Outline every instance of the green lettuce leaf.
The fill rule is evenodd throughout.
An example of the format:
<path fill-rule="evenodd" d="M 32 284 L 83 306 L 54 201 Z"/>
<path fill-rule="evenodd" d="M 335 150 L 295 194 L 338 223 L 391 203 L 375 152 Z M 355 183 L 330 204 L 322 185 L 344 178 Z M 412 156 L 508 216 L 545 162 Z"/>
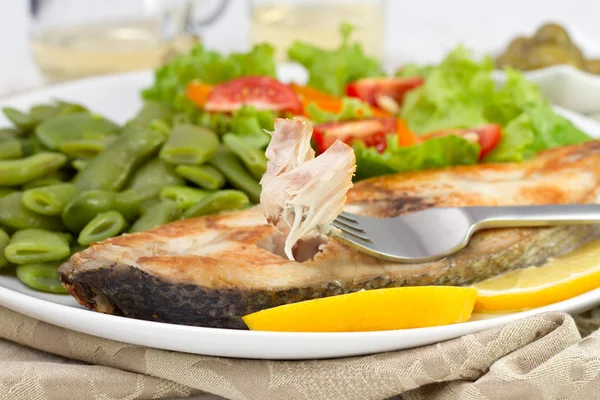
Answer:
<path fill-rule="evenodd" d="M 363 118 L 372 116 L 372 111 L 369 104 L 362 101 L 356 98 L 344 97 L 342 100 L 342 107 L 339 113 L 334 113 L 322 110 L 314 103 L 310 103 L 305 110 L 309 118 L 316 124 L 327 122 L 349 120 Z"/>
<path fill-rule="evenodd" d="M 365 54 L 360 44 L 350 42 L 350 38 L 353 28 L 348 24 L 342 24 L 340 30 L 342 37 L 342 42 L 339 48 L 332 50 L 327 50 L 299 41 L 294 42 L 288 50 L 288 56 L 291 60 L 301 64 L 309 71 L 309 78 L 308 85 L 324 92 L 339 96 L 344 95 L 346 84 L 362 78 L 385 75 L 383 69 L 377 60 Z"/>
<path fill-rule="evenodd" d="M 443 60 L 440 65 L 431 70 L 428 77 L 422 86 L 407 93 L 402 109 L 401 115 L 407 122 L 409 128 L 418 135 L 438 130 L 452 128 L 467 128 L 481 125 L 487 122 L 484 116 L 486 101 L 494 94 L 495 84 L 491 75 L 494 65 L 490 58 L 486 58 L 479 62 L 474 60 L 466 49 L 458 47 Z"/>
<path fill-rule="evenodd" d="M 485 162 L 521 161 L 531 158 L 539 151 L 554 147 L 578 143 L 589 140 L 589 137 L 564 118 L 555 113 L 536 85 L 526 80 L 520 71 L 506 70 L 507 77 L 506 82 L 498 88 L 492 77 L 493 64 L 489 58 L 478 61 L 474 60 L 468 50 L 459 47 L 452 52 L 438 65 L 430 69 L 424 85 L 408 93 L 405 99 L 401 115 L 407 122 L 409 128 L 419 135 L 438 130 L 457 128 L 469 128 L 495 122 L 503 127 L 503 135 L 499 145 L 486 157 Z"/>
<path fill-rule="evenodd" d="M 477 163 L 480 151 L 478 145 L 455 135 L 450 135 L 427 140 L 409 147 L 397 147 L 395 138 L 392 134 L 388 143 L 388 147 L 383 153 L 379 153 L 373 148 L 367 148 L 361 141 L 356 141 L 352 144 L 356 155 L 357 170 L 355 176 L 357 180 L 399 172 L 413 171 L 459 165 L 469 165 Z"/>
<path fill-rule="evenodd" d="M 263 148 L 267 146 L 270 141 L 270 135 L 265 132 L 265 130 L 274 131 L 274 122 L 276 115 L 273 111 L 257 110 L 251 107 L 244 107 L 233 114 L 231 125 L 231 131 L 244 139 L 248 143 L 257 148 Z"/>
<path fill-rule="evenodd" d="M 531 121 L 527 113 L 523 113 L 513 120 L 503 129 L 502 138 L 499 144 L 485 157 L 484 162 L 519 162 L 532 157 L 535 153 L 534 147 L 535 139 L 535 135 Z"/>
<path fill-rule="evenodd" d="M 546 149 L 585 142 L 592 139 L 565 118 L 555 113 L 548 104 L 542 104 L 537 106 L 529 107 L 516 118 L 509 122 L 503 130 L 503 137 L 500 143 L 485 158 L 484 162 L 502 162 L 521 161 L 531 158 L 538 152 Z"/>
<path fill-rule="evenodd" d="M 275 77 L 276 73 L 274 57 L 274 49 L 270 45 L 264 44 L 256 45 L 247 53 L 240 53 L 224 56 L 219 53 L 205 49 L 202 44 L 198 44 L 188 54 L 175 57 L 169 62 L 155 71 L 155 79 L 152 86 L 142 91 L 142 97 L 146 100 L 152 100 L 167 104 L 177 111 L 187 110 L 191 104 L 185 95 L 185 86 L 191 81 L 196 79 L 208 84 L 216 84 L 242 76 L 257 75 L 263 75 Z"/>
<path fill-rule="evenodd" d="M 498 123 L 504 126 L 516 118 L 520 116 L 524 109 L 533 107 L 537 107 L 546 103 L 539 89 L 534 83 L 527 81 L 520 72 L 513 70 L 506 70 L 507 79 L 503 86 L 498 90 L 494 92 L 490 99 L 486 101 L 485 118 L 492 122 Z"/>
<path fill-rule="evenodd" d="M 412 77 L 419 76 L 424 78 L 428 78 L 428 77 L 435 67 L 432 65 L 425 65 L 421 66 L 415 63 L 409 63 L 402 66 L 395 74 L 395 76 L 400 77 Z"/>
<path fill-rule="evenodd" d="M 580 130 L 568 120 L 554 112 L 548 103 L 534 108 L 527 109 L 526 112 L 531 121 L 532 126 L 535 134 L 535 142 L 533 147 L 535 151 L 540 151 L 546 149 L 567 145 L 582 143 L 591 139 L 589 136 Z"/>

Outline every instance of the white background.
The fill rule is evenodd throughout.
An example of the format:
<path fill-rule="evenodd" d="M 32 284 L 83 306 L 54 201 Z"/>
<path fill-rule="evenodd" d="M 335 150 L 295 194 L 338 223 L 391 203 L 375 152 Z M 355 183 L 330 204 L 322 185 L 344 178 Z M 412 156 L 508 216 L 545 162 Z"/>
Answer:
<path fill-rule="evenodd" d="M 437 59 L 459 42 L 479 52 L 489 52 L 501 48 L 512 34 L 529 33 L 540 23 L 547 20 L 554 20 L 562 22 L 572 29 L 574 36 L 583 42 L 585 48 L 600 54 L 600 0 L 387 0 L 385 28 L 385 51 L 388 64 L 394 65 L 408 61 L 429 61 Z M 27 38 L 28 26 L 28 0 L 0 0 L 0 95 L 41 85 L 43 81 L 38 73 L 31 57 Z M 249 0 L 232 0 L 225 14 L 217 23 L 203 33 L 203 37 L 208 46 L 224 51 L 241 50 L 247 48 L 249 41 Z"/>

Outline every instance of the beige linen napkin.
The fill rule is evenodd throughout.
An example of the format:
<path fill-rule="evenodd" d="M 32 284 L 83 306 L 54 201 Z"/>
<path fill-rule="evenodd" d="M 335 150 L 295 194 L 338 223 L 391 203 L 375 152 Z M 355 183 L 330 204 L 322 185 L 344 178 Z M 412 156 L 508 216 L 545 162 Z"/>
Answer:
<path fill-rule="evenodd" d="M 227 359 L 186 354 L 141 347 L 94 337 L 53 326 L 0 307 L 0 372 L 0 399 L 20 400 L 55 399 L 153 399 L 195 396 L 202 391 L 233 399 L 382 399 L 398 395 L 405 399 L 586 399 L 600 398 L 600 332 L 594 332 L 583 340 L 572 317 L 563 313 L 548 313 L 532 317 L 497 328 L 438 344 L 410 350 L 360 357 L 330 360 L 302 361 L 271 361 Z M 585 333 L 600 326 L 600 308 L 576 318 Z"/>

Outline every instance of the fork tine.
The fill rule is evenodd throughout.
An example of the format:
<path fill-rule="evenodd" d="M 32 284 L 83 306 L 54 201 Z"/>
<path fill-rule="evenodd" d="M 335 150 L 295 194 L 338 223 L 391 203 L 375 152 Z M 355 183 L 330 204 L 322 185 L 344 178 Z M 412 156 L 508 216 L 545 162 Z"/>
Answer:
<path fill-rule="evenodd" d="M 344 231 L 341 232 L 343 233 L 338 233 L 337 236 L 346 241 L 360 245 L 365 247 L 369 247 L 369 245 L 373 243 L 370 239 L 366 238 L 367 239 L 362 239 L 356 236 L 351 234 Z"/>
<path fill-rule="evenodd" d="M 354 218 L 353 214 L 348 213 L 344 211 L 342 211 L 338 216 L 337 218 L 339 218 L 345 221 L 347 221 L 353 223 L 357 223 L 356 219 Z"/>
<path fill-rule="evenodd" d="M 339 221 L 334 220 L 331 224 L 342 231 L 342 232 L 355 238 L 363 241 L 368 243 L 372 243 L 371 239 L 365 235 L 363 235 L 359 232 L 345 226 L 341 224 L 339 224 Z"/>
<path fill-rule="evenodd" d="M 349 229 L 347 230 L 355 231 L 358 233 L 367 233 L 357 224 L 352 224 L 347 222 L 342 219 L 336 218 L 334 221 L 339 224 L 347 228 Z"/>

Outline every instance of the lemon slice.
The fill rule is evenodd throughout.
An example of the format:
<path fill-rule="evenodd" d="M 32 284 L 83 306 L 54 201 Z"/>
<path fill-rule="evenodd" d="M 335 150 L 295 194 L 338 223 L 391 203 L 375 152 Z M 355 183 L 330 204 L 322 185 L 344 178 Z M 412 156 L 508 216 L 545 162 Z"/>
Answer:
<path fill-rule="evenodd" d="M 451 324 L 465 321 L 470 318 L 474 305 L 477 290 L 473 288 L 442 286 L 425 286 L 421 287 L 406 287 L 363 291 L 342 295 L 294 303 L 260 311 L 243 317 L 244 321 L 251 330 L 299 332 L 329 332 L 374 331 L 413 328 Z"/>
<path fill-rule="evenodd" d="M 600 241 L 593 241 L 570 253 L 552 259 L 542 266 L 512 271 L 491 279 L 486 280 L 473 285 L 478 291 L 475 311 L 486 312 L 513 311 L 544 306 L 570 298 L 590 290 L 600 287 Z"/>

